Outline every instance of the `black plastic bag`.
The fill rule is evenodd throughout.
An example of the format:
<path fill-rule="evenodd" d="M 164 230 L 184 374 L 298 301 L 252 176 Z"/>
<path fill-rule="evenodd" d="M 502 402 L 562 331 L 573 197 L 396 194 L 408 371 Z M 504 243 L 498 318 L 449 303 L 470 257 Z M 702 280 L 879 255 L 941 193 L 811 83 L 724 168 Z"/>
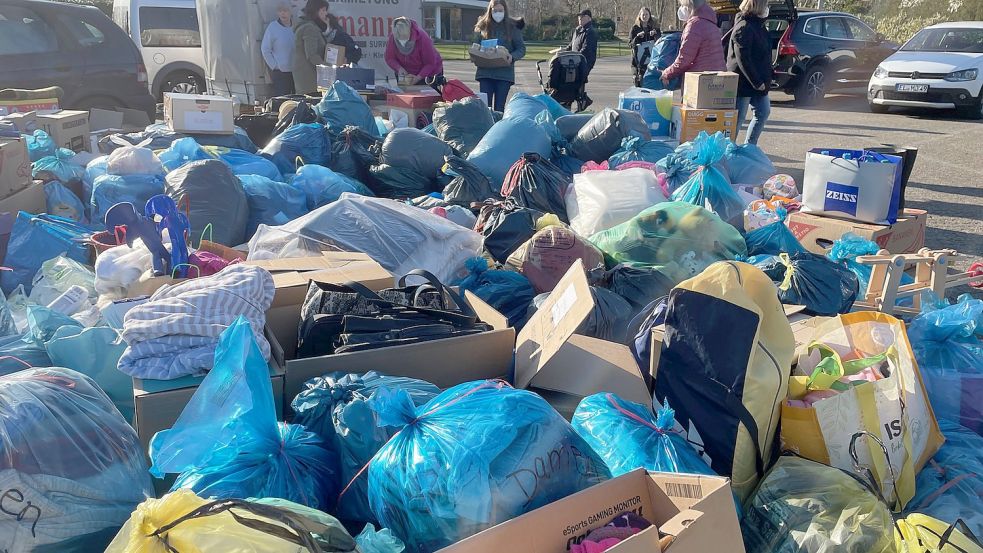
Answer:
<path fill-rule="evenodd" d="M 755 265 L 765 273 L 778 287 L 780 301 L 785 304 L 805 305 L 808 313 L 821 316 L 830 316 L 849 312 L 857 296 L 859 287 L 857 276 L 848 268 L 819 255 L 805 252 L 788 255 L 770 256 Z"/>
<path fill-rule="evenodd" d="M 381 145 L 381 140 L 354 126 L 348 126 L 341 133 L 331 134 L 332 154 L 330 169 L 363 182 L 367 182 L 369 178 L 369 167 L 378 163 L 377 151 Z"/>
<path fill-rule="evenodd" d="M 443 190 L 444 200 L 449 203 L 469 207 L 474 203 L 479 203 L 489 199 L 496 199 L 500 197 L 499 193 L 492 186 L 488 178 L 473 164 L 457 156 L 449 156 L 445 161 L 443 171 L 445 175 L 452 177 L 451 181 Z"/>
<path fill-rule="evenodd" d="M 273 136 L 277 136 L 293 125 L 302 124 L 318 123 L 322 122 L 319 117 L 310 104 L 303 102 L 299 102 L 278 120 L 276 125 L 273 130 Z"/>
<path fill-rule="evenodd" d="M 399 199 L 414 198 L 426 195 L 437 190 L 432 180 L 408 168 L 396 167 L 385 164 L 379 164 L 369 167 L 369 178 L 366 184 L 376 196 L 384 198 Z"/>
<path fill-rule="evenodd" d="M 623 139 L 629 136 L 640 136 L 647 140 L 651 139 L 651 132 L 638 112 L 606 108 L 601 112 L 595 115 L 577 134 L 570 142 L 570 152 L 574 157 L 586 161 L 593 161 L 598 163 L 608 160 L 621 146 Z"/>
<path fill-rule="evenodd" d="M 605 272 L 601 279 L 603 286 L 627 300 L 637 312 L 658 298 L 668 295 L 675 284 L 660 272 L 652 267 L 635 266 L 620 264 Z"/>
<path fill-rule="evenodd" d="M 274 130 L 278 122 L 276 113 L 262 113 L 260 114 L 246 114 L 240 115 L 235 118 L 235 125 L 245 130 L 250 140 L 260 148 L 265 147 L 274 135 Z"/>
<path fill-rule="evenodd" d="M 579 132 L 594 116 L 594 114 L 588 113 L 579 113 L 575 114 L 562 116 L 556 119 L 555 124 L 560 133 L 568 142 L 573 140 Z"/>
<path fill-rule="evenodd" d="M 492 112 L 478 97 L 470 97 L 448 104 L 439 106 L 434 110 L 433 119 L 433 125 L 437 137 L 452 147 L 459 156 L 466 157 L 475 147 L 495 122 Z"/>
<path fill-rule="evenodd" d="M 572 177 L 545 158 L 536 153 L 526 153 L 514 164 L 506 175 L 502 190 L 502 196 L 514 198 L 516 203 L 521 206 L 556 215 L 564 222 L 568 221 L 564 196 Z"/>
<path fill-rule="evenodd" d="M 246 231 L 249 215 L 248 201 L 240 180 L 234 175 L 227 164 L 219 160 L 202 160 L 190 162 L 166 175 L 165 192 L 180 206 L 184 201 L 188 201 L 191 236 L 197 239 L 207 226 L 211 225 L 211 241 L 228 246 L 237 246 L 247 241 Z"/>
<path fill-rule="evenodd" d="M 509 199 L 505 201 L 489 201 L 482 205 L 480 214 L 474 230 L 484 235 L 484 247 L 493 258 L 500 263 L 504 264 L 512 253 L 530 239 L 536 232 L 537 221 L 546 214 L 534 209 L 518 206 L 514 200 Z"/>
<path fill-rule="evenodd" d="M 445 157 L 454 154 L 450 147 L 438 138 L 421 130 L 410 128 L 399 128 L 388 133 L 381 147 L 380 163 L 403 169 L 409 169 L 427 179 L 435 179 L 440 173 Z"/>

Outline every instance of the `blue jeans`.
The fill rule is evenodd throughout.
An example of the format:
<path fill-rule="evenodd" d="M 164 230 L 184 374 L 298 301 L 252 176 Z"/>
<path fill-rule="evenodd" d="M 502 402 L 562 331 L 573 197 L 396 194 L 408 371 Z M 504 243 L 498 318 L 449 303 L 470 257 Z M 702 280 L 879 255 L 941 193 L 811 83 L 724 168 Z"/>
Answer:
<path fill-rule="evenodd" d="M 500 112 L 504 111 L 505 106 L 512 83 L 506 80 L 484 78 L 479 80 L 479 91 L 487 95 L 488 106 L 494 110 Z"/>
<path fill-rule="evenodd" d="M 749 106 L 753 109 L 753 117 L 747 129 L 745 143 L 756 144 L 763 130 L 764 124 L 770 114 L 770 100 L 767 94 L 766 95 L 750 97 L 737 97 L 737 120 L 739 127 L 743 125 Z"/>

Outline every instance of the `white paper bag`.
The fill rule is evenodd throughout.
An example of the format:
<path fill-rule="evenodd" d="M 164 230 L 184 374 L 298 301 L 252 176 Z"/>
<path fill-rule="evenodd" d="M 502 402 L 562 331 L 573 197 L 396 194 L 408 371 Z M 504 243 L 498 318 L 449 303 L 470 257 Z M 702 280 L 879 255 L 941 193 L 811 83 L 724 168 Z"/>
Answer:
<path fill-rule="evenodd" d="M 900 157 L 856 150 L 813 149 L 806 155 L 803 189 L 803 211 L 826 214 L 875 224 L 888 225 L 896 222 L 901 186 L 902 161 Z M 843 154 L 850 154 L 851 159 L 844 159 Z"/>

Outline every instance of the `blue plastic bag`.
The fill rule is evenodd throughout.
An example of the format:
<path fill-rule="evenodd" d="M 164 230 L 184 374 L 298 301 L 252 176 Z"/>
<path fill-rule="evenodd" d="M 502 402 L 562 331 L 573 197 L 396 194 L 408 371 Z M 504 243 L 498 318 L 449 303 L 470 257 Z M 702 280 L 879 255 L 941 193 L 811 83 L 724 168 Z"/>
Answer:
<path fill-rule="evenodd" d="M 670 200 L 686 202 L 709 209 L 715 213 L 722 219 L 738 228 L 743 228 L 743 212 L 746 205 L 733 189 L 726 175 L 715 165 L 723 159 L 729 141 L 720 131 L 711 136 L 702 131 L 692 143 L 694 163 L 702 169 L 691 176 L 684 185 L 672 192 Z"/>
<path fill-rule="evenodd" d="M 778 208 L 779 220 L 751 231 L 745 237 L 748 252 L 748 256 L 763 255 L 771 255 L 803 253 L 807 251 L 785 224 L 787 213 L 783 208 Z"/>
<path fill-rule="evenodd" d="M 545 93 L 541 93 L 531 97 L 534 99 L 545 105 L 553 119 L 557 119 L 562 116 L 571 115 L 571 111 L 561 105 L 557 100 Z"/>
<path fill-rule="evenodd" d="M 252 236 L 260 224 L 271 226 L 276 226 L 284 224 L 308 213 L 307 196 L 303 189 L 293 185 L 274 181 L 264 176 L 256 175 L 239 175 L 249 206 L 249 218 L 246 229 L 247 236 Z"/>
<path fill-rule="evenodd" d="M 30 293 L 34 277 L 45 261 L 63 255 L 81 263 L 88 263 L 90 253 L 85 238 L 92 233 L 88 228 L 74 221 L 51 215 L 34 215 L 24 212 L 19 212 L 11 232 L 4 264 L 12 270 L 0 272 L 0 284 L 4 293 L 9 295 L 18 285 L 23 285 L 26 293 Z"/>
<path fill-rule="evenodd" d="M 184 165 L 193 161 L 215 159 L 200 146 L 194 138 L 186 137 L 174 141 L 169 147 L 158 154 L 158 158 L 166 171 L 169 172 L 177 169 Z"/>
<path fill-rule="evenodd" d="M 537 153 L 544 158 L 549 158 L 552 147 L 551 139 L 543 127 L 531 119 L 503 119 L 492 126 L 467 158 L 472 163 L 490 180 L 493 188 L 500 188 L 506 175 L 513 164 L 528 152 Z M 522 137 L 521 141 L 515 137 Z"/>
<path fill-rule="evenodd" d="M 548 106 L 542 101 L 523 92 L 517 92 L 511 96 L 506 104 L 503 114 L 503 119 L 527 119 L 532 120 L 543 111 L 550 111 Z"/>
<path fill-rule="evenodd" d="M 180 473 L 171 490 L 187 488 L 200 495 L 220 498 L 277 497 L 317 509 L 328 509 L 332 504 L 337 492 L 333 485 L 337 477 L 330 469 L 327 461 L 329 454 L 320 438 L 297 425 L 277 422 L 269 371 L 257 344 L 248 320 L 241 315 L 221 336 L 216 350 L 214 368 L 208 373 L 171 429 L 158 432 L 150 443 L 151 474 L 160 479 L 166 473 Z"/>
<path fill-rule="evenodd" d="M 369 504 L 379 521 L 407 544 L 407 552 L 433 552 L 490 527 L 609 479 L 611 473 L 599 456 L 545 400 L 530 391 L 517 390 L 500 381 L 468 382 L 448 389 L 418 409 L 406 393 L 378 394 L 380 423 L 404 427 L 376 454 L 369 466 Z M 543 470 L 543 461 L 548 459 L 549 470 Z"/>
<path fill-rule="evenodd" d="M 674 153 L 674 149 L 662 141 L 656 141 L 646 140 L 642 137 L 636 136 L 630 136 L 623 139 L 619 150 L 612 155 L 609 159 L 609 168 L 613 170 L 622 164 L 632 161 L 642 161 L 651 163 L 655 163 Z"/>
<path fill-rule="evenodd" d="M 24 341 L 29 341 L 39 346 L 43 346 L 52 339 L 58 330 L 65 326 L 82 329 L 81 323 L 62 313 L 41 305 L 28 305 L 27 310 L 27 330 L 24 337 Z"/>
<path fill-rule="evenodd" d="M 862 264 L 856 261 L 857 257 L 867 255 L 876 255 L 881 248 L 875 242 L 867 240 L 852 233 L 847 233 L 834 242 L 830 250 L 826 255 L 830 260 L 840 263 L 849 269 L 857 276 L 861 296 L 866 293 L 874 266 Z M 904 272 L 901 278 L 901 285 L 912 284 L 915 278 Z M 911 305 L 911 299 L 906 297 L 896 301 L 896 305 Z"/>
<path fill-rule="evenodd" d="M 16 335 L 0 336 L 0 377 L 32 368 L 50 367 L 52 364 L 44 346 L 35 343 L 29 336 Z"/>
<path fill-rule="evenodd" d="M 371 109 L 362 97 L 349 85 L 341 81 L 337 81 L 326 91 L 321 101 L 315 109 L 325 122 L 325 127 L 332 132 L 339 133 L 343 131 L 345 127 L 350 125 L 358 127 L 371 135 L 376 136 L 380 135 L 376 122 Z"/>
<path fill-rule="evenodd" d="M 536 294 L 529 280 L 522 274 L 514 271 L 500 270 L 489 270 L 487 261 L 483 258 L 475 257 L 466 261 L 465 265 L 470 274 L 456 284 L 463 290 L 469 290 L 490 305 L 507 318 L 509 326 L 517 326 L 525 317 L 526 311 Z"/>
<path fill-rule="evenodd" d="M 259 153 L 272 161 L 283 176 L 294 174 L 297 168 L 297 158 L 304 164 L 313 164 L 327 166 L 331 159 L 331 148 L 330 141 L 323 125 L 316 123 L 293 125 L 277 136 Z"/>
<path fill-rule="evenodd" d="M 220 159 L 228 164 L 235 175 L 260 175 L 275 181 L 282 181 L 283 177 L 275 164 L 267 158 L 241 150 L 218 147 L 207 147 L 206 150 L 214 154 Z"/>
<path fill-rule="evenodd" d="M 858 283 L 856 275 L 843 266 L 818 255 L 807 252 L 802 252 L 790 255 L 783 253 L 777 256 L 772 256 L 754 265 L 760 269 L 777 285 L 780 300 L 783 304 L 804 305 L 807 313 L 822 316 L 831 316 L 849 312 L 852 307 L 858 293 Z"/>
<path fill-rule="evenodd" d="M 26 135 L 26 145 L 28 150 L 30 161 L 35 162 L 46 157 L 55 155 L 57 148 L 54 142 L 46 132 L 40 129 L 36 129 L 31 135 Z"/>
<path fill-rule="evenodd" d="M 922 513 L 951 524 L 961 518 L 977 537 L 983 536 L 983 458 L 980 454 L 983 449 L 983 438 L 970 430 L 944 419 L 937 422 L 946 440 L 931 462 L 917 474 L 915 487 L 916 494 L 907 505 L 905 513 Z"/>
<path fill-rule="evenodd" d="M 73 180 L 81 180 L 85 173 L 85 168 L 73 160 L 76 154 L 72 151 L 64 148 L 59 148 L 53 155 L 42 158 L 32 164 L 32 178 L 48 182 L 52 180 L 56 180 L 66 184 Z"/>
<path fill-rule="evenodd" d="M 440 393 L 440 389 L 430 383 L 417 379 L 382 375 L 372 370 L 364 374 L 333 373 L 307 381 L 302 392 L 293 399 L 291 406 L 295 414 L 293 422 L 303 426 L 321 438 L 335 457 L 339 471 L 338 490 L 348 488 L 339 499 L 336 511 L 338 516 L 345 521 L 376 522 L 368 503 L 368 476 L 362 470 L 383 445 L 397 432 L 399 428 L 378 425 L 375 398 L 380 389 L 403 390 L 409 395 L 415 406 L 423 405 Z"/>
<path fill-rule="evenodd" d="M 51 181 L 44 184 L 44 190 L 46 201 L 46 213 L 68 219 L 77 222 L 87 223 L 85 205 L 75 194 L 59 181 Z"/>
<path fill-rule="evenodd" d="M 937 418 L 953 421 L 983 436 L 983 405 L 980 400 L 983 396 L 983 319 L 983 300 L 974 299 L 966 295 L 961 297 L 957 303 L 937 309 L 933 307 L 925 310 L 907 325 L 907 334 L 932 406 Z"/>
<path fill-rule="evenodd" d="M 674 411 L 668 407 L 661 408 L 657 415 L 653 416 L 649 407 L 622 399 L 611 393 L 599 393 L 584 398 L 576 409 L 571 422 L 574 429 L 603 459 L 614 477 L 630 472 L 637 468 L 645 468 L 649 471 L 717 475 L 688 443 L 685 436 L 674 431 Z"/>
<path fill-rule="evenodd" d="M 151 197 L 165 193 L 165 180 L 161 175 L 141 174 L 134 174 L 122 176 L 109 174 L 96 178 L 93 188 L 90 207 L 91 219 L 95 224 L 104 223 L 106 213 L 112 206 L 122 202 L 130 202 L 141 211 Z"/>
<path fill-rule="evenodd" d="M 668 189 L 670 193 L 676 191 L 684 185 L 698 168 L 691 156 L 691 152 L 680 152 L 681 144 L 674 153 L 668 154 L 663 158 L 655 163 L 658 170 L 666 175 Z"/>
<path fill-rule="evenodd" d="M 307 209 L 311 211 L 338 200 L 343 193 L 347 192 L 367 196 L 373 196 L 373 192 L 357 181 L 343 174 L 334 172 L 326 167 L 314 164 L 308 164 L 298 169 L 296 174 L 291 181 L 291 185 L 303 191 L 306 195 Z"/>
<path fill-rule="evenodd" d="M 728 142 L 725 159 L 730 175 L 731 182 L 738 184 L 759 186 L 778 172 L 770 159 L 758 146 L 748 143 L 739 146 L 732 142 Z"/>
<path fill-rule="evenodd" d="M 83 198 L 81 198 L 87 205 L 91 203 L 92 192 L 95 180 L 99 177 L 108 173 L 107 167 L 108 157 L 104 155 L 93 159 L 86 167 L 85 172 L 82 178 L 83 190 Z"/>
<path fill-rule="evenodd" d="M 670 32 L 662 35 L 656 42 L 652 49 L 650 61 L 642 80 L 642 87 L 653 90 L 677 90 L 681 87 L 682 81 L 681 77 L 676 77 L 670 80 L 667 87 L 661 81 L 662 72 L 672 65 L 678 55 L 681 43 L 682 32 Z"/>
<path fill-rule="evenodd" d="M 557 154 L 554 152 L 551 162 L 565 173 L 572 176 L 581 173 L 584 162 L 574 157 L 567 154 Z"/>
<path fill-rule="evenodd" d="M 127 421 L 132 423 L 134 407 L 132 377 L 117 370 L 117 364 L 126 347 L 126 343 L 119 339 L 118 333 L 113 329 L 106 326 L 83 328 L 79 326 L 65 325 L 56 330 L 44 345 L 52 365 L 69 368 L 89 377 L 103 390 Z"/>

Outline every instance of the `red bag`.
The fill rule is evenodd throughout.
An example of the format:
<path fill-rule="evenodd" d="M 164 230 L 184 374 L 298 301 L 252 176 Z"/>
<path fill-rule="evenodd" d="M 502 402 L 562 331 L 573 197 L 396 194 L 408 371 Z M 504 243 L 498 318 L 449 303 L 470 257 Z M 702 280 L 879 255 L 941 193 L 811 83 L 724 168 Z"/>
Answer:
<path fill-rule="evenodd" d="M 450 79 L 442 86 L 442 97 L 444 101 L 449 102 L 469 97 L 476 96 L 475 92 L 469 88 L 466 84 L 459 80 L 455 79 Z"/>

